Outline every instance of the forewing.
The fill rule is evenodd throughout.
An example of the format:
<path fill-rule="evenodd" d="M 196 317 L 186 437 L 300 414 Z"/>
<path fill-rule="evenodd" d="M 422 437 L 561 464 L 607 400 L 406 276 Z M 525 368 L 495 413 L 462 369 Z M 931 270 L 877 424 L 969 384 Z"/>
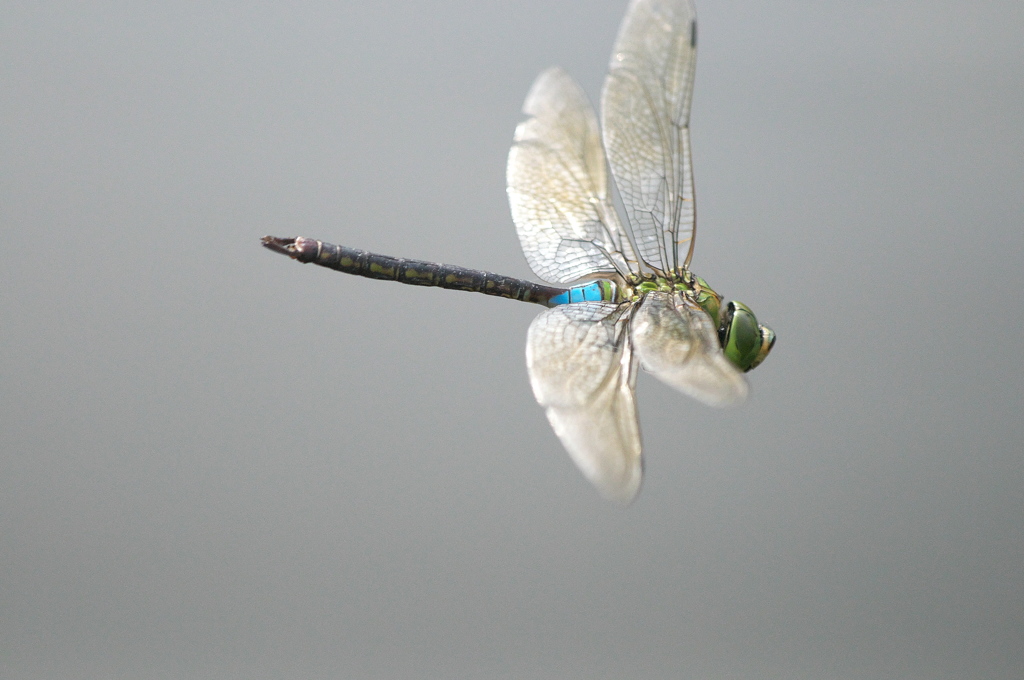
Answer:
<path fill-rule="evenodd" d="M 588 274 L 620 271 L 624 273 L 636 267 L 636 259 L 610 200 L 607 166 L 594 112 L 581 89 L 563 69 L 553 68 L 542 73 L 535 82 L 525 102 L 523 112 L 530 117 L 517 127 L 507 166 L 507 188 L 511 210 L 523 250 L 530 266 L 539 277 L 554 283 L 568 283 Z"/>
<path fill-rule="evenodd" d="M 602 120 L 604 144 L 638 252 L 646 262 L 666 272 L 689 260 L 694 232 L 694 194 L 688 125 L 695 61 L 696 33 L 695 13 L 690 0 L 633 0 L 625 16 L 616 41 L 602 95 Z"/>
<path fill-rule="evenodd" d="M 642 366 L 663 382 L 709 405 L 724 406 L 739 403 L 746 397 L 748 390 L 747 384 L 741 373 L 723 354 L 714 324 L 706 312 L 682 294 L 657 291 L 649 293 L 643 300 L 633 316 L 631 330 L 633 348 L 639 356 Z"/>
<path fill-rule="evenodd" d="M 527 365 L 535 397 L 545 409 L 551 425 L 577 466 L 605 497 L 624 503 L 630 502 L 638 492 L 642 477 L 641 445 L 635 397 L 636 362 L 628 345 L 629 306 L 610 303 L 579 303 L 555 307 L 539 315 L 530 326 L 527 343 Z"/>

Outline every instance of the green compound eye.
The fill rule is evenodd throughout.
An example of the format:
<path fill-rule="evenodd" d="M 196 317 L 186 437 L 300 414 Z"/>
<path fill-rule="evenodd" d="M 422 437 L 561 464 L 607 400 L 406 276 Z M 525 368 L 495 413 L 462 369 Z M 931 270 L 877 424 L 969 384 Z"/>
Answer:
<path fill-rule="evenodd" d="M 753 312 L 745 305 L 736 301 L 730 301 L 722 311 L 719 329 L 719 338 L 725 355 L 742 371 L 749 371 L 761 363 L 767 356 L 775 342 L 775 333 L 769 328 L 759 324 Z"/>

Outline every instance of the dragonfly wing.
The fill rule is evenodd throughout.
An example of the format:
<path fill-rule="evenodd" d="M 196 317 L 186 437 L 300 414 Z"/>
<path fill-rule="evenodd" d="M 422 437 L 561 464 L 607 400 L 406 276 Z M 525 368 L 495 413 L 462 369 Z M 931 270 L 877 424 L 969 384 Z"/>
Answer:
<path fill-rule="evenodd" d="M 630 502 L 638 492 L 642 477 L 641 445 L 635 397 L 636 363 L 629 344 L 629 306 L 604 302 L 569 304 L 553 308 L 539 315 L 530 326 L 527 343 L 527 364 L 535 398 L 545 409 L 552 427 L 578 467 L 605 497 L 624 503 Z"/>
<path fill-rule="evenodd" d="M 709 405 L 724 406 L 739 403 L 746 397 L 748 390 L 747 384 L 741 373 L 724 355 L 713 322 L 705 311 L 682 294 L 657 291 L 647 294 L 633 316 L 631 330 L 633 347 L 639 356 L 643 367 L 663 382 Z"/>
<path fill-rule="evenodd" d="M 552 68 L 542 73 L 534 83 L 524 105 L 524 113 L 530 117 L 517 127 L 507 166 L 507 188 L 511 210 L 523 250 L 532 269 L 539 277 L 554 283 L 568 283 L 588 274 L 619 271 L 624 274 L 635 267 L 636 259 L 610 199 L 607 166 L 595 114 L 581 89 L 566 72 L 559 68 Z"/>
<path fill-rule="evenodd" d="M 688 125 L 695 63 L 696 32 L 695 13 L 690 0 L 633 0 L 624 19 L 615 44 L 602 95 L 602 120 L 604 144 L 638 252 L 647 263 L 666 272 L 689 263 L 694 232 L 694 194 Z M 680 248 L 687 247 L 685 260 L 680 261 Z"/>

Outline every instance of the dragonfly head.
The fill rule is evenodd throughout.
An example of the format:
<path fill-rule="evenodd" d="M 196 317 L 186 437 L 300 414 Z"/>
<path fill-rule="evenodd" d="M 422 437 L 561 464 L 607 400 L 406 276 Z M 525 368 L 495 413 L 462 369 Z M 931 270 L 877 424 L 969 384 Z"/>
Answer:
<path fill-rule="evenodd" d="M 743 372 L 749 371 L 758 366 L 767 356 L 775 343 L 775 333 L 768 327 L 758 323 L 754 314 L 747 306 L 737 301 L 730 301 L 721 310 L 718 333 L 725 355 Z"/>

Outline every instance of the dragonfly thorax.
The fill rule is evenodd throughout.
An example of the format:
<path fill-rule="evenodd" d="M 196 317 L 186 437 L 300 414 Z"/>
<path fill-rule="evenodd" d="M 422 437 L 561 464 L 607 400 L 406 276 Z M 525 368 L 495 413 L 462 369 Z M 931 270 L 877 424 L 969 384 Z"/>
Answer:
<path fill-rule="evenodd" d="M 631 301 L 637 301 L 645 295 L 653 291 L 672 292 L 679 292 L 700 306 L 712 319 L 717 326 L 722 299 L 720 295 L 709 286 L 705 280 L 686 269 L 680 269 L 676 276 L 668 277 L 654 274 L 650 275 L 634 275 L 627 283 L 624 297 Z"/>
<path fill-rule="evenodd" d="M 678 292 L 697 305 L 708 315 L 717 328 L 723 352 L 728 359 L 742 371 L 750 371 L 761 363 L 772 349 L 775 341 L 775 333 L 768 327 L 759 323 L 750 308 L 737 300 L 723 304 L 723 298 L 702 278 L 685 269 L 681 269 L 676 277 L 653 275 L 646 276 L 638 275 L 624 285 L 624 299 L 635 303 L 648 294 L 656 291 L 667 292 Z"/>

